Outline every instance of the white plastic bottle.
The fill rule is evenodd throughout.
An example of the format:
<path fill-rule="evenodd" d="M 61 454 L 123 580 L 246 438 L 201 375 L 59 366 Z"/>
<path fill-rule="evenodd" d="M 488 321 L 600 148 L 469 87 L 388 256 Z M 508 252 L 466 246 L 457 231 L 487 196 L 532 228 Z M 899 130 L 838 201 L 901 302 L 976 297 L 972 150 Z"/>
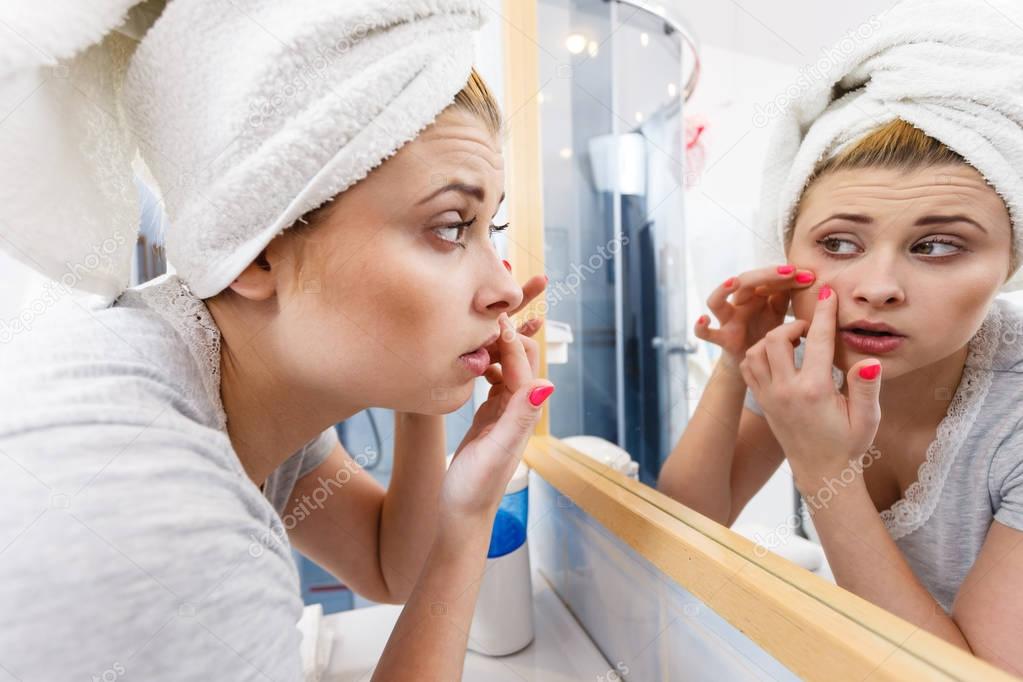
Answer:
<path fill-rule="evenodd" d="M 530 644 L 534 636 L 532 614 L 532 590 L 527 537 L 528 503 L 528 468 L 520 463 L 507 488 L 496 517 L 489 550 L 486 572 L 483 578 L 468 641 L 468 648 L 486 655 L 501 656 L 517 652 Z"/>

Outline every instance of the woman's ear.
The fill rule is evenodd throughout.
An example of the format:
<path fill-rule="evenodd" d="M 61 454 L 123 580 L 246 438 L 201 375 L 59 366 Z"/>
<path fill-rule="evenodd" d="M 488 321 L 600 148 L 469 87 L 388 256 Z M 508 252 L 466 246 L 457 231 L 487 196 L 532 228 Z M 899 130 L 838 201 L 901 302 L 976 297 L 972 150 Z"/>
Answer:
<path fill-rule="evenodd" d="M 271 267 L 266 257 L 265 248 L 254 261 L 248 265 L 228 287 L 237 294 L 247 299 L 257 301 L 265 301 L 274 295 L 276 290 L 276 274 L 271 271 Z"/>

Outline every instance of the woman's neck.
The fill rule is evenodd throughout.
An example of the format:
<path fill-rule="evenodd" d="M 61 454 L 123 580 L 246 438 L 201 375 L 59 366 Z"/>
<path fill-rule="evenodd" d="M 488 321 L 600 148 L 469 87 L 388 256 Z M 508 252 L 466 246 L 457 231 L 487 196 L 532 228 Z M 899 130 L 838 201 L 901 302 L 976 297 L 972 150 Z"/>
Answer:
<path fill-rule="evenodd" d="M 359 411 L 339 408 L 337 404 L 294 381 L 280 370 L 279 351 L 274 345 L 273 321 L 253 320 L 242 314 L 232 302 L 219 299 L 206 301 L 221 333 L 221 380 L 220 393 L 227 420 L 228 435 L 243 467 L 251 480 L 258 486 L 290 456 L 328 427 Z"/>

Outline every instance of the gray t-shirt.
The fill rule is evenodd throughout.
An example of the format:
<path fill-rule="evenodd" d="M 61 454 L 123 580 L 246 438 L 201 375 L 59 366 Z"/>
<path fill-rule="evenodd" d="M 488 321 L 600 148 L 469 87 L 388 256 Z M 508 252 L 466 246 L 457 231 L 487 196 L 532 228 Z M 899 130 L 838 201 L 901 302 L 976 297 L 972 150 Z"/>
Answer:
<path fill-rule="evenodd" d="M 0 611 L 9 617 L 0 632 L 0 680 L 114 679 L 165 680 L 301 680 L 298 622 L 302 608 L 295 565 L 279 517 L 296 480 L 319 465 L 338 441 L 331 428 L 286 461 L 267 481 L 267 497 L 248 479 L 228 438 L 219 393 L 219 334 L 205 306 L 169 275 L 124 294 L 113 306 L 101 307 L 59 293 L 26 306 L 30 328 L 0 347 L 0 540 Z"/>
<path fill-rule="evenodd" d="M 961 583 L 973 565 L 993 521 L 1023 531 L 1023 399 L 1023 309 L 997 298 L 978 332 L 971 341 L 962 379 L 954 395 L 935 397 L 950 401 L 948 411 L 939 425 L 917 479 L 891 508 L 880 512 L 883 522 L 923 585 L 946 610 L 950 610 Z M 753 412 L 764 414 L 748 389 L 745 406 Z M 801 366 L 804 344 L 796 348 L 796 366 Z M 836 368 L 836 386 L 841 384 L 842 375 Z"/>

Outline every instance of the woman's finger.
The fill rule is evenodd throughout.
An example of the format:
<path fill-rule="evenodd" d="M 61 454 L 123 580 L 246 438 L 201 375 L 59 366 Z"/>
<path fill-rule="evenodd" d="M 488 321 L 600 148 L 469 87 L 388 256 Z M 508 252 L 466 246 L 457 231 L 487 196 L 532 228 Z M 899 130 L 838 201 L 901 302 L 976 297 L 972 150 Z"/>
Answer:
<path fill-rule="evenodd" d="M 545 275 L 535 275 L 526 281 L 522 286 L 523 298 L 518 307 L 510 311 L 509 315 L 514 315 L 529 305 L 546 287 L 548 279 Z"/>
<path fill-rule="evenodd" d="M 817 303 L 812 320 L 806 335 L 807 339 L 802 368 L 803 372 L 808 372 L 810 376 L 826 376 L 830 379 L 834 362 L 834 349 L 837 321 L 837 294 L 829 286 L 825 285 L 819 290 Z"/>
<path fill-rule="evenodd" d="M 765 345 L 763 339 L 747 350 L 745 358 L 743 362 L 747 367 L 752 375 L 755 382 L 760 386 L 766 386 L 770 384 L 772 380 L 772 376 L 766 354 Z"/>
<path fill-rule="evenodd" d="M 772 378 L 776 380 L 783 380 L 792 378 L 796 372 L 794 361 L 794 346 L 798 345 L 801 337 L 807 327 L 807 323 L 803 320 L 797 320 L 776 327 L 765 336 L 764 341 L 769 368 Z"/>
<path fill-rule="evenodd" d="M 520 333 L 520 340 L 526 353 L 527 358 L 530 366 L 532 376 L 536 376 L 539 371 L 539 360 L 540 350 L 539 343 L 534 339 L 524 336 Z"/>
<path fill-rule="evenodd" d="M 745 272 L 740 275 L 732 297 L 733 305 L 741 305 L 747 302 L 755 296 L 765 296 L 782 291 L 807 287 L 815 281 L 815 275 L 812 270 L 799 269 L 792 265 L 784 264 L 782 265 L 764 267 Z"/>
<path fill-rule="evenodd" d="M 483 376 L 490 384 L 495 385 L 503 383 L 503 375 L 501 366 L 497 364 L 490 364 L 485 371 Z"/>
<path fill-rule="evenodd" d="M 521 336 L 531 337 L 537 333 L 542 327 L 544 323 L 544 318 L 540 317 L 528 319 L 519 326 L 517 331 Z M 486 348 L 490 356 L 491 363 L 500 363 L 500 352 L 499 345 L 496 341 Z"/>
<path fill-rule="evenodd" d="M 723 342 L 720 336 L 720 329 L 714 329 L 710 327 L 711 318 L 707 315 L 701 315 L 694 324 L 694 333 L 697 338 L 719 346 L 723 346 Z"/>
<path fill-rule="evenodd" d="M 500 353 L 503 381 L 509 391 L 516 392 L 521 387 L 532 381 L 533 377 L 532 369 L 523 344 L 523 339 L 515 330 L 507 314 L 502 313 L 498 320 L 502 331 L 497 342 Z"/>
<path fill-rule="evenodd" d="M 731 318 L 735 310 L 727 300 L 729 295 L 735 288 L 738 278 L 730 278 L 713 290 L 707 301 L 708 307 L 718 321 L 720 325 L 726 324 Z"/>
<path fill-rule="evenodd" d="M 526 444 L 542 412 L 542 406 L 554 390 L 554 385 L 546 380 L 530 380 L 522 385 L 509 399 L 507 404 L 489 433 L 487 438 L 478 440 L 482 456 L 489 460 L 493 473 L 501 481 L 509 480 L 522 455 Z"/>
<path fill-rule="evenodd" d="M 770 295 L 768 298 L 768 303 L 772 311 L 776 314 L 783 316 L 788 312 L 791 299 L 791 293 L 788 291 L 783 291 Z"/>
<path fill-rule="evenodd" d="M 525 320 L 518 328 L 518 333 L 524 336 L 531 337 L 537 333 L 544 323 L 544 317 L 535 317 Z"/>

